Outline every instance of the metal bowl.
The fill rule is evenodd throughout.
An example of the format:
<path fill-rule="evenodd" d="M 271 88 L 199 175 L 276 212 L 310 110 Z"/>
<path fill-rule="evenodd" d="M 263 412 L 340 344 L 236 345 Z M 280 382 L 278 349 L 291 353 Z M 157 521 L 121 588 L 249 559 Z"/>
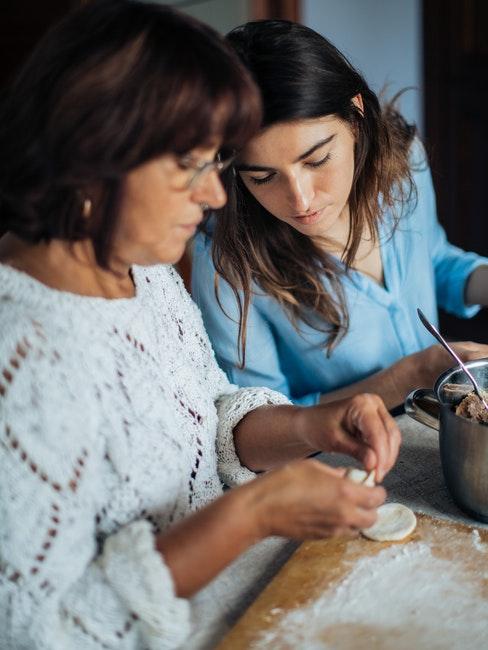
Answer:
<path fill-rule="evenodd" d="M 456 415 L 454 409 L 464 395 L 473 389 L 466 375 L 460 367 L 456 366 L 447 370 L 438 377 L 433 389 L 416 389 L 409 394 L 405 401 L 405 411 L 412 418 L 432 428 L 439 430 L 439 443 L 442 468 L 446 484 L 455 503 L 470 516 L 478 520 L 488 523 L 488 425 Z M 488 358 L 484 358 L 466 364 L 481 388 L 488 389 Z M 458 393 L 445 387 L 447 384 L 457 386 L 467 385 L 464 392 L 461 387 Z"/>

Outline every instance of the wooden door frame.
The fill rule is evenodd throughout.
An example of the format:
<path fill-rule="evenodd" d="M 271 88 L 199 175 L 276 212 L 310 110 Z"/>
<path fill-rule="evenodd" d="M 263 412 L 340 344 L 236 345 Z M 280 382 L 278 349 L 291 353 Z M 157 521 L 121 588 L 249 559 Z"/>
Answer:
<path fill-rule="evenodd" d="M 483 192 L 487 167 L 483 149 L 488 133 L 488 123 L 484 109 L 488 96 L 485 67 L 488 61 L 488 48 L 483 29 L 488 19 L 488 9 L 484 0 L 423 0 L 425 133 L 436 191 L 439 219 L 444 227 L 450 242 L 466 250 L 474 250 L 486 256 L 488 252 L 488 226 L 484 217 L 485 207 Z M 440 311 L 440 324 L 444 333 L 452 339 L 485 341 L 488 328 L 488 309 L 484 309 L 472 319 L 467 321 Z"/>
<path fill-rule="evenodd" d="M 300 22 L 301 10 L 301 0 L 250 0 L 250 11 L 252 19 L 255 20 L 267 19 L 271 18 L 289 20 L 296 22 Z"/>

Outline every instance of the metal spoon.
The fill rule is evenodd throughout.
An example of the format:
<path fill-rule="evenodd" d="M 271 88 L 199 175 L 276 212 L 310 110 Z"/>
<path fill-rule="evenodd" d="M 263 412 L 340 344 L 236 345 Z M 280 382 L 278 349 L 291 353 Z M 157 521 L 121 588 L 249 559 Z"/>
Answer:
<path fill-rule="evenodd" d="M 418 307 L 417 312 L 422 323 L 425 327 L 439 342 L 457 362 L 463 370 L 471 382 L 474 388 L 476 394 L 486 409 L 488 410 L 488 404 L 484 398 L 478 385 L 474 377 L 463 362 L 438 331 L 427 319 L 421 310 Z"/>

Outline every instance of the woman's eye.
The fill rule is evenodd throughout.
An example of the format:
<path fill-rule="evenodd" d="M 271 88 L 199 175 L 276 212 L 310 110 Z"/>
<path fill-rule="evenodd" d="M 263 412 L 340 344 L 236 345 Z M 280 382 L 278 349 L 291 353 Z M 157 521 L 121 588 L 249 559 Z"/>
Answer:
<path fill-rule="evenodd" d="M 309 166 L 313 168 L 317 168 L 322 166 L 322 165 L 326 164 L 331 157 L 331 153 L 328 153 L 325 157 L 320 160 L 316 161 L 312 161 L 305 163 Z"/>
<path fill-rule="evenodd" d="M 178 158 L 176 161 L 178 168 L 183 171 L 187 171 L 192 168 L 192 163 L 189 157 L 181 157 L 183 158 Z"/>
<path fill-rule="evenodd" d="M 252 182 L 257 185 L 260 185 L 268 183 L 273 179 L 274 175 L 275 174 L 270 174 L 270 175 L 260 178 L 253 177 L 251 176 L 249 177 Z"/>

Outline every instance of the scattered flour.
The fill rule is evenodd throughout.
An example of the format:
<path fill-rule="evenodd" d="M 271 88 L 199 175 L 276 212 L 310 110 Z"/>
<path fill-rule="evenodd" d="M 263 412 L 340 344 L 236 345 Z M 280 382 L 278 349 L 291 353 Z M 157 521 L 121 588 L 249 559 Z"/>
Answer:
<path fill-rule="evenodd" d="M 482 553 L 487 553 L 488 551 L 487 545 L 481 541 L 481 539 L 479 533 L 477 529 L 473 529 L 472 534 L 471 532 L 473 545 L 475 549 Z"/>
<path fill-rule="evenodd" d="M 251 647 L 255 650 L 265 649 L 282 650 L 338 650 L 354 648 L 354 650 L 412 650 L 444 650 L 449 649 L 476 650 L 488 647 L 488 594 L 486 588 L 475 569 L 467 569 L 461 563 L 434 556 L 429 545 L 423 542 L 413 542 L 405 545 L 389 547 L 372 557 L 362 558 L 355 563 L 350 573 L 337 585 L 306 606 L 290 612 L 278 621 L 273 628 L 263 632 Z M 475 529 L 472 534 L 473 543 L 478 550 L 484 547 Z"/>

